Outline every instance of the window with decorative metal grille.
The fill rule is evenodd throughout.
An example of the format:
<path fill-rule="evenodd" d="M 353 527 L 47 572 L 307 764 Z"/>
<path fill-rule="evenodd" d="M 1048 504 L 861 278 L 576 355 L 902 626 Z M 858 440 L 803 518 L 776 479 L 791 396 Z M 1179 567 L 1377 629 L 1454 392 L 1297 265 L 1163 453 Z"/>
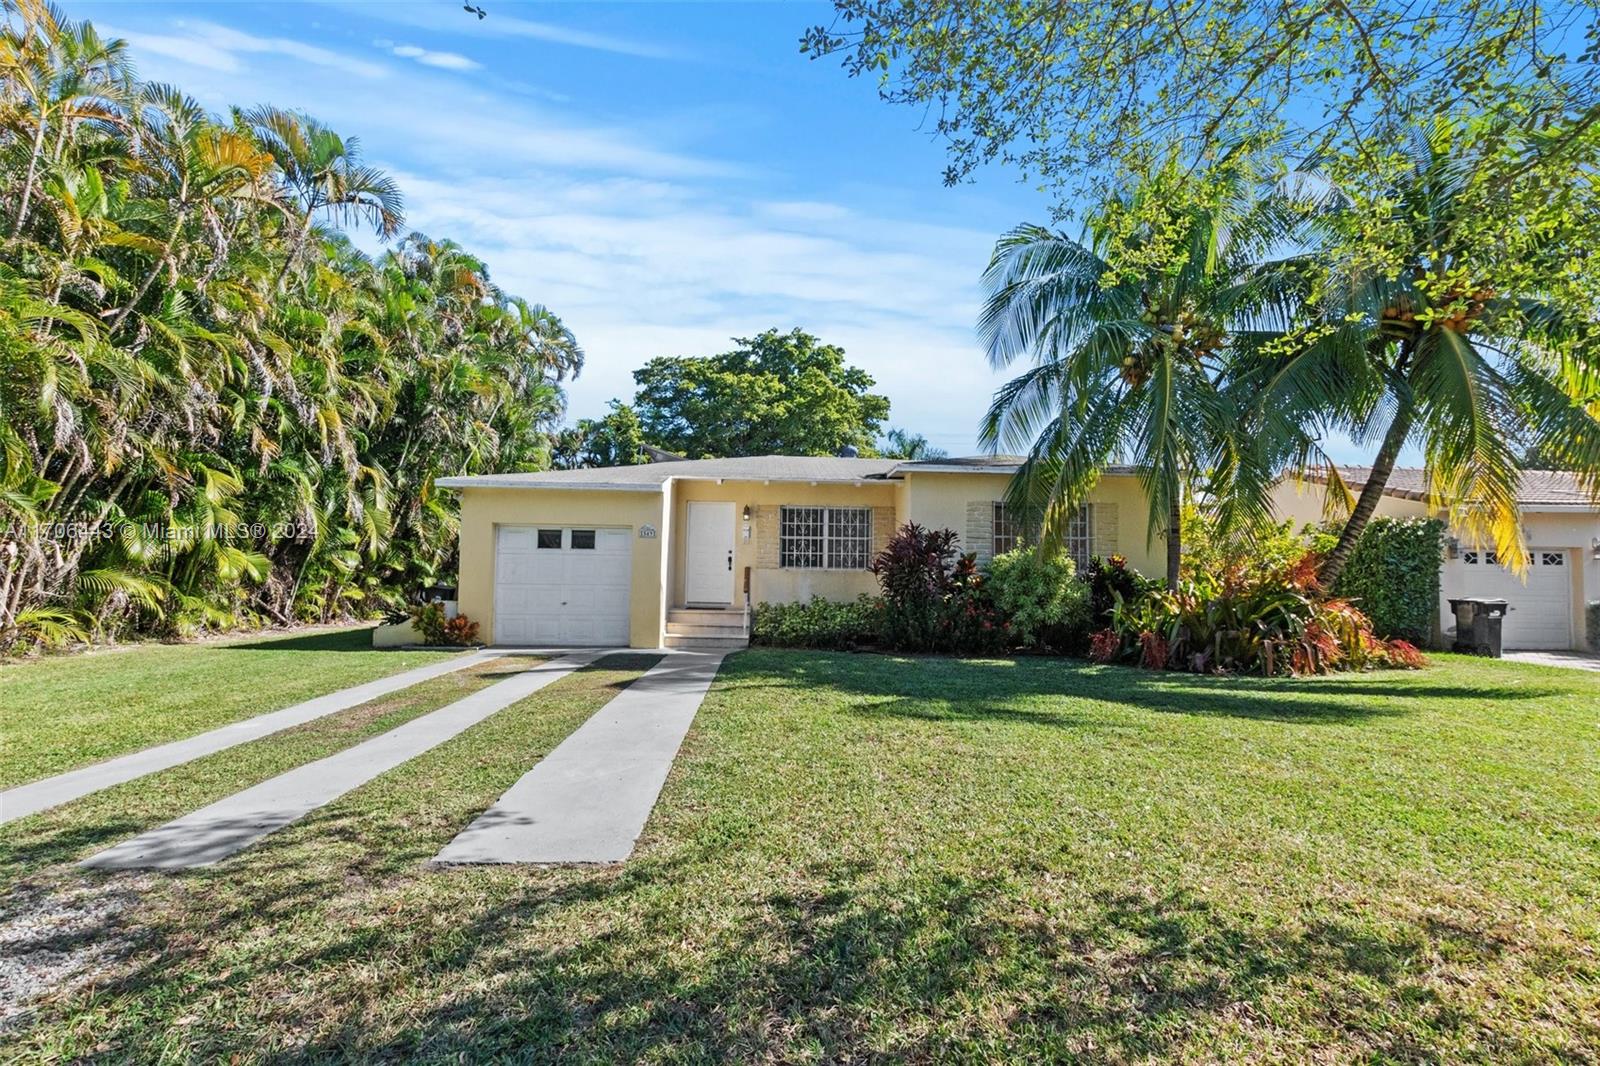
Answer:
<path fill-rule="evenodd" d="M 872 514 L 871 508 L 842 508 L 799 506 L 783 506 L 780 511 L 779 565 L 784 568 L 815 569 L 864 570 L 871 564 Z"/>
<path fill-rule="evenodd" d="M 1093 554 L 1093 504 L 1081 505 L 1068 522 L 1063 543 L 1064 548 L 1080 570 L 1086 566 Z M 1000 555 L 1012 551 L 1026 542 L 1020 521 L 1008 514 L 1004 502 L 993 503 L 992 555 Z"/>

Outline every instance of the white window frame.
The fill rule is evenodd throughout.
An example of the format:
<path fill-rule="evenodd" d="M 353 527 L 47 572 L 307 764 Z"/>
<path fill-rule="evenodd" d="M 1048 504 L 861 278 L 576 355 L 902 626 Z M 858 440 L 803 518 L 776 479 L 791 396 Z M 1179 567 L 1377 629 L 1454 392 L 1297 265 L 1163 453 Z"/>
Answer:
<path fill-rule="evenodd" d="M 871 507 L 832 507 L 821 505 L 781 505 L 779 524 L 779 566 L 784 569 L 813 570 L 864 571 L 870 567 L 872 560 L 873 517 Z"/>
<path fill-rule="evenodd" d="M 1087 503 L 1080 506 L 1075 514 L 1069 519 L 1063 541 L 1063 547 L 1080 571 L 1087 567 L 1094 554 L 1094 503 Z"/>
<path fill-rule="evenodd" d="M 1023 544 L 1024 540 L 1019 529 L 1013 528 L 1015 524 L 1007 516 L 1004 501 L 994 501 L 992 505 L 991 520 L 991 556 L 998 556 L 1010 552 Z"/>

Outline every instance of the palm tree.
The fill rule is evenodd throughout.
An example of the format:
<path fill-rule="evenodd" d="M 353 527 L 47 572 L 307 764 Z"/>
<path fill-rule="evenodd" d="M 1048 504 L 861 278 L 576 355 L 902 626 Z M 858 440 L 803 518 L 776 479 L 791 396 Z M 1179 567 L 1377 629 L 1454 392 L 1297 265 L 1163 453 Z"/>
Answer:
<path fill-rule="evenodd" d="M 878 450 L 884 458 L 896 458 L 912 461 L 923 461 L 947 458 L 947 452 L 932 445 L 925 436 L 902 428 L 891 428 L 886 432 L 884 446 Z"/>
<path fill-rule="evenodd" d="M 50 156 L 58 161 L 70 137 L 81 123 L 94 122 L 115 126 L 122 121 L 122 105 L 130 90 L 125 40 L 103 41 L 89 22 L 69 23 L 54 6 L 39 0 L 15 0 L 21 20 L 0 32 L 0 79 L 8 112 L 16 116 L 11 123 L 28 147 L 25 173 L 11 229 L 13 238 L 23 232 L 37 189 L 40 165 Z M 53 133 L 53 146 L 46 143 Z"/>
<path fill-rule="evenodd" d="M 1332 492 L 1351 512 L 1318 575 L 1324 587 L 1333 587 L 1369 522 L 1404 446 L 1417 444 L 1423 451 L 1433 497 L 1452 508 L 1454 523 L 1495 544 L 1499 557 L 1519 573 L 1527 560 L 1516 501 L 1521 451 L 1532 448 L 1576 471 L 1600 500 L 1600 381 L 1591 346 L 1599 326 L 1558 313 L 1537 291 L 1501 291 L 1500 278 L 1474 273 L 1474 259 L 1465 246 L 1481 196 L 1501 194 L 1477 180 L 1478 155 L 1455 150 L 1455 126 L 1441 119 L 1412 137 L 1407 168 L 1375 201 L 1386 207 L 1377 219 L 1358 217 L 1349 200 L 1332 189 L 1319 222 L 1330 238 L 1348 238 L 1366 224 L 1400 236 L 1406 259 L 1383 270 L 1350 260 L 1329 264 L 1332 277 L 1303 320 L 1298 343 L 1240 376 L 1258 397 L 1252 421 L 1262 443 L 1282 456 L 1298 456 L 1299 449 L 1284 442 L 1340 430 L 1377 447 L 1369 477 L 1353 501 L 1331 465 L 1323 463 Z M 1552 277 L 1559 276 L 1567 252 L 1558 240 L 1542 240 Z M 1298 474 L 1305 465 L 1297 460 L 1284 464 Z"/>
<path fill-rule="evenodd" d="M 389 235 L 400 225 L 399 198 L 387 176 L 360 165 L 357 147 L 308 119 L 263 109 L 224 125 L 175 88 L 134 84 L 116 42 L 108 44 L 38 0 L 3 0 L 8 17 L 0 27 L 0 191 L 5 218 L 0 250 L 0 647 L 127 631 L 176 632 L 266 618 L 286 622 L 368 612 L 439 572 L 454 552 L 455 501 L 430 491 L 437 475 L 536 467 L 548 461 L 546 435 L 564 408 L 561 381 L 581 368 L 582 349 L 554 312 L 500 291 L 479 259 L 451 242 L 418 235 L 374 261 L 331 227 L 364 222 Z M 60 539 L 47 531 L 65 524 L 116 535 Z M 304 268 L 292 295 L 282 283 L 296 267 Z"/>
<path fill-rule="evenodd" d="M 145 247 L 155 252 L 154 260 L 130 297 L 110 321 L 110 330 L 116 331 L 141 302 L 163 271 L 179 272 L 186 242 L 186 228 L 198 216 L 210 220 L 233 199 L 270 203 L 273 197 L 265 182 L 273 165 L 271 157 L 257 149 L 248 138 L 214 124 L 198 103 L 172 86 L 153 84 L 145 87 L 141 112 L 141 166 L 160 181 L 151 202 L 152 213 L 166 212 L 165 232 L 156 242 L 145 242 Z"/>
<path fill-rule="evenodd" d="M 294 203 L 294 231 L 275 284 L 280 290 L 292 269 L 305 254 L 314 220 L 323 215 L 341 224 L 365 223 L 386 239 L 399 232 L 404 220 L 402 195 L 393 179 L 381 170 L 362 164 L 358 138 L 343 138 L 311 117 L 264 105 L 247 111 L 235 111 L 235 122 L 251 131 L 262 147 L 276 160 L 288 198 Z"/>
<path fill-rule="evenodd" d="M 1161 217 L 1181 241 L 1175 268 L 1132 275 L 1113 268 L 1106 255 L 1113 239 L 1107 227 L 1093 226 L 1088 243 L 1042 226 L 1021 225 L 999 240 L 984 278 L 988 295 L 978 327 L 992 366 L 1005 367 L 1026 358 L 1034 365 L 998 390 L 980 430 L 987 447 L 1028 453 L 1009 492 L 1008 501 L 1040 524 L 1043 546 L 1052 549 L 1106 464 L 1120 459 L 1134 465 L 1149 502 L 1148 535 L 1166 539 L 1168 586 L 1176 587 L 1181 556 L 1181 516 L 1184 500 L 1204 483 L 1212 494 L 1260 512 L 1264 477 L 1235 433 L 1239 407 L 1228 385 L 1232 350 L 1258 345 L 1277 335 L 1273 304 L 1281 263 L 1261 261 L 1289 232 L 1281 204 L 1249 200 L 1250 176 L 1241 170 L 1236 191 L 1215 207 L 1166 208 L 1167 180 L 1155 180 L 1111 201 L 1104 217 Z M 1126 249 L 1157 238 L 1146 228 L 1118 238 Z"/>

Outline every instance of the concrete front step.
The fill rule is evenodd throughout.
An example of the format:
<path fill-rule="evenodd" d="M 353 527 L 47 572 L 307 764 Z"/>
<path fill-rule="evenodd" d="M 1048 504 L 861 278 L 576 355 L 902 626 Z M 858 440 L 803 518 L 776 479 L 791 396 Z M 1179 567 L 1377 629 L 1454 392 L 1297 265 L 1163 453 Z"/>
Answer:
<path fill-rule="evenodd" d="M 670 623 L 734 625 L 742 629 L 744 618 L 743 609 L 689 608 L 669 608 L 666 619 Z"/>
<path fill-rule="evenodd" d="M 717 652 L 738 650 L 748 647 L 748 638 L 743 635 L 696 635 L 668 632 L 664 638 L 666 647 L 677 650 L 707 652 Z"/>
<path fill-rule="evenodd" d="M 746 635 L 742 619 L 736 622 L 697 623 L 693 622 L 669 621 L 666 626 L 666 632 L 673 635 L 742 637 Z"/>

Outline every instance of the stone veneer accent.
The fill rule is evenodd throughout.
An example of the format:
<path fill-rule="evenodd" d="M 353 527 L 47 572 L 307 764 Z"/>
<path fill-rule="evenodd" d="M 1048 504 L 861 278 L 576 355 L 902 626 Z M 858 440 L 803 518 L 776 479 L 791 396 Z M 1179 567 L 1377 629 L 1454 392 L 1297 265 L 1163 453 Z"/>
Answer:
<path fill-rule="evenodd" d="M 881 506 L 872 508 L 872 554 L 874 559 L 884 550 L 898 529 L 895 508 L 891 506 Z"/>
<path fill-rule="evenodd" d="M 753 532 L 756 540 L 755 569 L 778 569 L 779 563 L 780 508 L 776 505 L 759 505 L 754 508 Z"/>
<path fill-rule="evenodd" d="M 977 500 L 967 502 L 965 528 L 960 548 L 963 553 L 975 553 L 978 563 L 985 563 L 992 557 L 993 535 L 993 511 L 995 500 Z"/>
<path fill-rule="evenodd" d="M 1120 552 L 1118 503 L 1095 503 L 1094 508 L 1094 524 L 1092 546 L 1094 554 L 1107 556 Z"/>

